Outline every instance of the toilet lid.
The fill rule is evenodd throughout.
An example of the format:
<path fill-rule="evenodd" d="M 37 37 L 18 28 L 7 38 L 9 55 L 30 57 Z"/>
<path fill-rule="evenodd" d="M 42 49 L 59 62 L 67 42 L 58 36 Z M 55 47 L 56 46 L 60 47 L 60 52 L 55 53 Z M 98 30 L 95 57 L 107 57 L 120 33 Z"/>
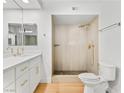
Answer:
<path fill-rule="evenodd" d="M 86 80 L 91 80 L 95 81 L 100 79 L 100 77 L 95 75 L 96 74 L 90 73 L 83 73 L 79 75 L 79 78 L 82 78 Z"/>

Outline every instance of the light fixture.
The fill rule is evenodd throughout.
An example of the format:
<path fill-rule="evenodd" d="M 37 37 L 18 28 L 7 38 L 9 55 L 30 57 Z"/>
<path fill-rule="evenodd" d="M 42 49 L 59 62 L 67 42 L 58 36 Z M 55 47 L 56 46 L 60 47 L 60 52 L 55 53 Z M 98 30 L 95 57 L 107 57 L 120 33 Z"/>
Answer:
<path fill-rule="evenodd" d="M 21 0 L 25 3 L 29 3 L 29 0 Z"/>
<path fill-rule="evenodd" d="M 8 2 L 5 0 L 3 0 L 4 5 L 6 3 Z"/>

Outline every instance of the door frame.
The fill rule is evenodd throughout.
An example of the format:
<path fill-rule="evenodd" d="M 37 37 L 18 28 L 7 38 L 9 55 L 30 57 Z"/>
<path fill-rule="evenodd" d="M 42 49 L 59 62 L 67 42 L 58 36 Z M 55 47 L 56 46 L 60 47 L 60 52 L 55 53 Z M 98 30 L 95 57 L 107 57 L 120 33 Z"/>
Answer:
<path fill-rule="evenodd" d="M 85 13 L 77 14 L 75 14 L 71 13 L 73 14 L 69 14 L 65 13 L 67 14 L 51 14 L 51 43 L 52 41 L 51 46 L 51 51 L 52 49 L 51 54 L 51 81 L 52 83 L 52 78 L 54 69 L 52 68 L 54 68 L 53 65 L 54 61 L 53 63 L 54 59 L 53 55 L 54 53 L 54 38 L 53 25 L 53 16 L 54 16 L 57 15 L 55 16 L 60 15 L 76 15 L 74 16 L 79 15 L 97 15 L 98 17 L 98 31 L 100 28 L 101 26 L 100 25 L 101 21 L 100 20 L 101 16 L 100 18 L 100 13 L 94 13 L 86 14 L 88 13 L 83 14 Z M 99 30 L 98 32 L 98 62 L 97 63 L 98 65 L 101 59 L 101 54 L 100 56 L 101 52 L 100 50 L 102 49 L 100 49 L 101 45 L 100 43 L 102 42 L 100 42 L 101 34 Z M 97 67 L 97 69 L 98 69 L 98 68 Z"/>

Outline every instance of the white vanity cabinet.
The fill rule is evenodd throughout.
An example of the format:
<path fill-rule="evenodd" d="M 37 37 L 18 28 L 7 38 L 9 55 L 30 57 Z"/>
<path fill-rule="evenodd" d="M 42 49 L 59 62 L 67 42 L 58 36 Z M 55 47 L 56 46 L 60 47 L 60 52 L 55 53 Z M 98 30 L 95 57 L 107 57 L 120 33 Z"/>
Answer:
<path fill-rule="evenodd" d="M 13 68 L 3 71 L 4 75 L 3 73 L 3 79 L 4 85 L 3 83 L 4 90 L 3 88 L 4 93 L 16 93 L 15 88 L 15 70 L 16 69 Z"/>
<path fill-rule="evenodd" d="M 29 63 L 31 62 L 28 61 L 24 63 L 17 66 L 16 67 L 16 93 L 30 93 L 29 90 L 29 81 L 30 83 L 29 78 L 29 72 L 30 74 L 29 67 Z"/>
<path fill-rule="evenodd" d="M 29 90 L 30 89 L 29 82 L 30 82 L 29 79 L 29 72 L 25 72 L 20 78 L 16 80 L 16 93 L 30 93 Z"/>
<path fill-rule="evenodd" d="M 27 60 L 24 60 L 26 61 L 17 65 L 13 66 L 10 68 L 6 70 L 4 70 L 3 76 L 4 82 L 3 81 L 4 85 L 4 93 L 33 93 L 35 90 L 37 86 L 40 82 L 41 78 L 41 55 L 34 57 Z"/>
<path fill-rule="evenodd" d="M 2 72 L 4 73 L 3 75 L 3 79 L 4 85 L 3 83 L 4 88 L 15 82 L 15 68 L 11 68 Z"/>
<path fill-rule="evenodd" d="M 16 93 L 15 90 L 15 83 L 13 81 L 13 83 L 6 87 L 5 87 L 3 91 L 5 92 L 3 93 Z"/>

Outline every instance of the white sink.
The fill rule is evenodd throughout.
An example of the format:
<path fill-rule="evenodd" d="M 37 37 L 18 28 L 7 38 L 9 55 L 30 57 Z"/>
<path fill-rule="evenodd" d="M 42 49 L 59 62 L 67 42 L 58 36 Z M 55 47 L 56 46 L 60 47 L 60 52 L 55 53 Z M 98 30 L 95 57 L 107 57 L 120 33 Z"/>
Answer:
<path fill-rule="evenodd" d="M 3 58 L 3 70 L 5 70 L 13 66 L 17 65 L 26 61 L 37 56 L 41 55 L 41 52 L 36 52 L 38 53 L 26 53 L 22 55 L 17 56 L 9 55 L 6 56 L 6 54 Z"/>

